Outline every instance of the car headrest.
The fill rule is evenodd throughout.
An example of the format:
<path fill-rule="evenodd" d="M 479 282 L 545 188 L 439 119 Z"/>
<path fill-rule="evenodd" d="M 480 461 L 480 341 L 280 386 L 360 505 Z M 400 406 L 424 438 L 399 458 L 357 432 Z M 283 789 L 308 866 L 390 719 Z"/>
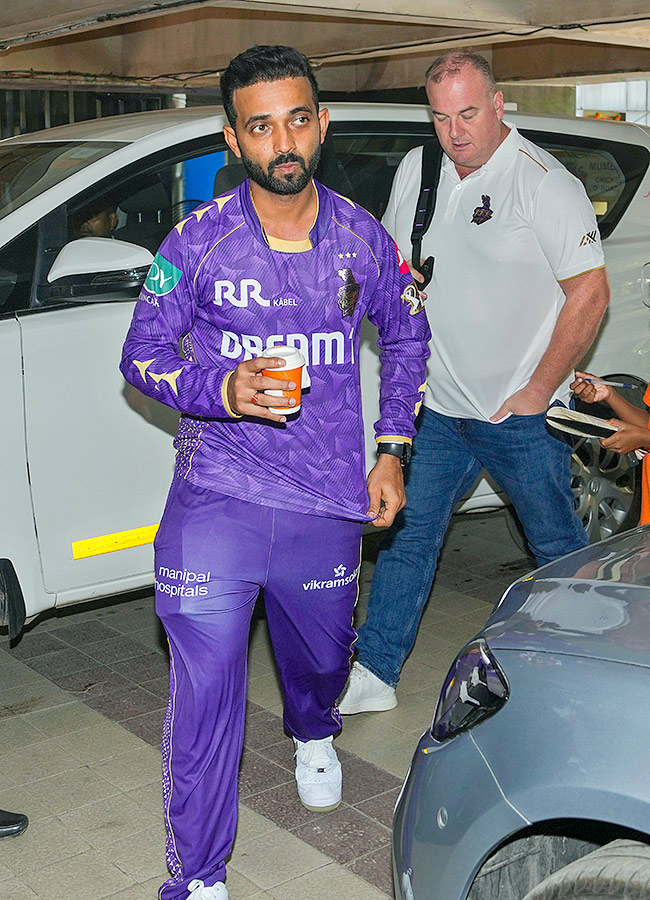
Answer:
<path fill-rule="evenodd" d="M 218 196 L 239 186 L 246 178 L 246 172 L 242 163 L 238 162 L 228 164 L 219 169 L 216 174 L 214 182 L 214 196 Z"/>
<path fill-rule="evenodd" d="M 158 182 L 148 185 L 130 196 L 119 201 L 119 207 L 126 213 L 142 213 L 155 212 L 169 208 L 170 204 L 167 194 L 162 184 Z"/>

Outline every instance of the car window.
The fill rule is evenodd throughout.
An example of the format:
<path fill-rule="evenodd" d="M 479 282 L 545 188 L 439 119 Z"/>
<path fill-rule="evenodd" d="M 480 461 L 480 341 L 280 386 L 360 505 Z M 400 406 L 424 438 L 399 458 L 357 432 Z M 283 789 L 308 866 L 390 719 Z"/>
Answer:
<path fill-rule="evenodd" d="M 650 154 L 646 148 L 633 144 L 596 139 L 580 135 L 571 135 L 521 129 L 523 135 L 552 154 L 560 161 L 582 182 L 593 204 L 602 238 L 607 238 L 617 225 L 639 186 L 650 163 Z"/>
<path fill-rule="evenodd" d="M 522 134 L 558 158 L 583 184 L 593 204 L 602 238 L 608 237 L 617 225 L 644 177 L 650 163 L 650 152 L 642 146 L 578 135 L 561 134 L 521 128 Z M 414 125 L 375 123 L 334 123 L 330 126 L 336 159 L 348 181 L 348 191 L 323 179 L 325 183 L 346 194 L 380 219 L 386 207 L 394 174 L 403 156 L 411 149 L 422 144 L 432 133 L 432 126 L 425 123 Z"/>
<path fill-rule="evenodd" d="M 225 144 L 216 144 L 213 137 L 189 143 L 155 155 L 130 166 L 98 183 L 43 219 L 40 224 L 32 304 L 37 307 L 62 302 L 66 293 L 60 285 L 47 283 L 47 275 L 57 254 L 67 242 L 86 237 L 103 237 L 141 245 L 155 255 L 160 244 L 173 227 L 199 205 L 212 198 L 218 173 L 229 165 Z M 137 296 L 138 288 L 131 287 L 124 298 Z"/>
<path fill-rule="evenodd" d="M 37 255 L 36 250 L 38 239 L 38 226 L 34 225 L 26 231 L 0 249 L 0 318 L 18 311 L 29 308 L 35 260 Z"/>
<path fill-rule="evenodd" d="M 0 146 L 0 218 L 4 217 L 34 197 L 78 171 L 120 148 L 123 144 L 116 142 L 49 142 L 19 143 Z"/>
<path fill-rule="evenodd" d="M 354 123 L 331 123 L 331 136 L 336 159 L 347 181 L 348 189 L 331 184 L 326 177 L 322 179 L 325 183 L 347 195 L 380 219 L 387 205 L 394 174 L 403 156 L 412 148 L 420 145 L 432 135 L 432 126 L 428 124 L 404 126 L 400 123 L 388 125 L 384 123 L 363 123 L 363 131 Z"/>
<path fill-rule="evenodd" d="M 93 212 L 103 203 L 116 210 L 117 220 L 111 236 L 116 239 L 139 244 L 154 253 L 168 232 L 195 208 L 213 197 L 217 173 L 228 164 L 225 145 L 212 137 L 147 158 L 94 186 L 92 190 L 80 195 L 68 204 L 68 240 L 78 237 L 77 228 L 85 210 Z"/>
<path fill-rule="evenodd" d="M 161 242 L 173 227 L 199 205 L 212 198 L 216 172 L 225 165 L 226 155 L 224 149 L 181 160 L 161 161 L 157 164 L 148 161 L 136 171 L 125 172 L 122 177 L 112 178 L 103 185 L 96 185 L 90 198 L 87 193 L 68 204 L 67 240 L 88 235 L 109 237 L 142 245 L 155 254 Z M 108 232 L 109 217 L 114 226 Z M 89 223 L 94 225 L 94 231 L 89 227 Z"/>

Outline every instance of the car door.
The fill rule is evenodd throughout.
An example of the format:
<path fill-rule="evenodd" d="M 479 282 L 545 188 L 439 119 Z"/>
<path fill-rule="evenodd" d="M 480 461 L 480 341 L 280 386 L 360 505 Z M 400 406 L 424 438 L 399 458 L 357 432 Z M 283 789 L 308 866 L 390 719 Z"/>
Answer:
<path fill-rule="evenodd" d="M 118 368 L 122 345 L 131 320 L 137 289 L 130 293 L 64 298 L 65 291 L 47 281 L 48 268 L 60 248 L 74 236 L 70 225 L 89 198 L 86 192 L 40 222 L 39 258 L 50 257 L 46 265 L 36 265 L 31 307 L 17 315 L 21 333 L 26 444 L 34 516 L 38 537 L 45 590 L 57 595 L 59 604 L 150 584 L 153 562 L 151 545 L 163 507 L 174 464 L 173 439 L 179 414 L 146 397 L 125 383 Z M 144 162 L 95 186 L 92 197 L 105 195 L 117 200 L 118 224 L 113 237 L 142 245 L 153 252 L 164 235 L 193 207 L 212 196 L 214 173 L 226 161 L 222 149 L 214 150 L 214 138 L 191 147 Z"/>

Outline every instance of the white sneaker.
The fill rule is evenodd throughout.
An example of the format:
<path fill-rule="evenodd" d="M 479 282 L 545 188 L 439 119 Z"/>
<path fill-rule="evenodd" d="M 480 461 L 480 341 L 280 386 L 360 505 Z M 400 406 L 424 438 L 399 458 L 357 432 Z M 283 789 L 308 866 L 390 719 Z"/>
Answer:
<path fill-rule="evenodd" d="M 312 811 L 325 812 L 333 810 L 340 805 L 342 790 L 342 770 L 330 736 L 324 739 L 301 742 L 294 738 L 296 765 L 295 773 L 299 797 L 303 806 Z"/>
<path fill-rule="evenodd" d="M 190 892 L 188 900 L 228 900 L 228 890 L 223 882 L 219 882 L 212 886 L 206 887 L 201 879 L 195 879 L 189 883 L 188 888 Z"/>
<path fill-rule="evenodd" d="M 343 715 L 349 715 L 362 712 L 377 711 L 384 711 L 394 708 L 397 704 L 396 692 L 394 688 L 388 685 L 355 660 L 352 667 L 347 684 L 338 703 L 339 712 Z"/>

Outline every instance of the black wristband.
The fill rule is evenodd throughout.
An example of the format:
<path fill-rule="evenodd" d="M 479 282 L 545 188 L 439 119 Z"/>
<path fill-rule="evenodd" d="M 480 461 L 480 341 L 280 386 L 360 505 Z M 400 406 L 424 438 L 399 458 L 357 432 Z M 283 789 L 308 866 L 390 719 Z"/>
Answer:
<path fill-rule="evenodd" d="M 377 444 L 377 455 L 386 454 L 395 456 L 400 459 L 402 467 L 406 466 L 410 462 L 412 449 L 411 444 L 404 442 L 384 442 L 382 441 Z"/>

